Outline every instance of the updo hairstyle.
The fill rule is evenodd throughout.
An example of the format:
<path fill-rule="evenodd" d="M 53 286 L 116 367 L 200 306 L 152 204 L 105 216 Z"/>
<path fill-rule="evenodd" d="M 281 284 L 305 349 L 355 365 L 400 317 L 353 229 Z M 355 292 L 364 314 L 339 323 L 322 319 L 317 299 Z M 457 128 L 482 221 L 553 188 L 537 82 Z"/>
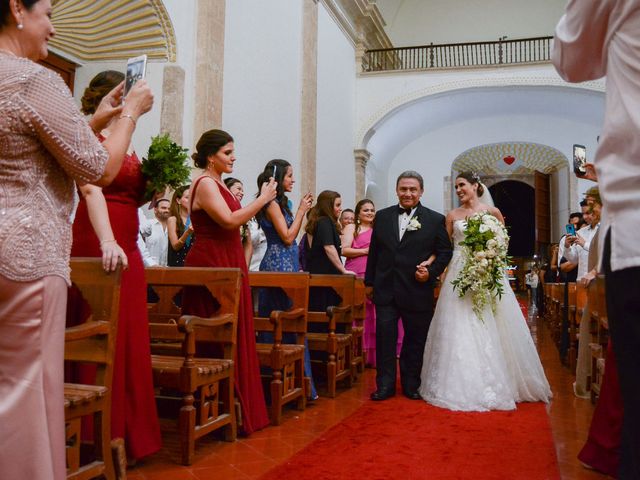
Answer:
<path fill-rule="evenodd" d="M 484 187 L 482 183 L 478 174 L 474 172 L 462 172 L 457 175 L 456 179 L 457 178 L 462 178 L 466 180 L 471 184 L 477 184 L 478 186 L 477 193 L 478 197 L 482 196 L 484 192 Z"/>
<path fill-rule="evenodd" d="M 103 97 L 124 80 L 125 75 L 118 71 L 108 70 L 99 73 L 90 81 L 89 85 L 85 90 L 81 100 L 81 111 L 86 115 L 90 115 L 94 114 Z"/>
<path fill-rule="evenodd" d="M 213 129 L 202 134 L 196 145 L 196 152 L 191 156 L 197 168 L 206 169 L 208 164 L 208 157 L 216 154 L 222 147 L 235 140 L 227 132 L 217 129 Z"/>

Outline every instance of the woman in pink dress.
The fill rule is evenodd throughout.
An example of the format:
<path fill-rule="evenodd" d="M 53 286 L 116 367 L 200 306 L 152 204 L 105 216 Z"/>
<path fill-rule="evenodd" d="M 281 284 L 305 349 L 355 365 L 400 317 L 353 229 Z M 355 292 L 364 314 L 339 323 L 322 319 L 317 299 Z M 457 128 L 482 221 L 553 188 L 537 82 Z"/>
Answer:
<path fill-rule="evenodd" d="M 258 198 L 244 208 L 223 182 L 221 176 L 232 173 L 235 160 L 233 137 L 221 130 L 211 130 L 203 133 L 196 146 L 196 152 L 192 156 L 196 167 L 204 169 L 204 173 L 193 182 L 190 198 L 190 213 L 196 239 L 185 259 L 185 266 L 202 267 L 229 267 L 240 268 L 243 273 L 238 317 L 235 391 L 242 410 L 242 432 L 247 435 L 268 425 L 269 421 L 260 376 L 253 321 L 253 306 L 248 280 L 248 273 L 239 230 L 265 206 L 276 197 L 276 182 L 271 178 L 269 182 L 263 184 Z M 190 288 L 183 291 L 183 313 L 209 317 L 219 308 L 217 302 L 205 288 Z"/>
<path fill-rule="evenodd" d="M 372 201 L 368 199 L 363 199 L 356 204 L 355 211 L 355 223 L 345 225 L 342 236 L 342 253 L 347 259 L 345 265 L 346 269 L 354 272 L 359 278 L 363 278 L 365 274 L 373 223 L 375 216 L 375 207 Z M 366 299 L 366 313 L 364 325 L 364 339 L 365 361 L 366 366 L 376 367 L 376 319 L 375 306 L 371 300 Z M 403 335 L 402 324 L 399 323 L 397 355 L 399 355 L 402 344 Z"/>

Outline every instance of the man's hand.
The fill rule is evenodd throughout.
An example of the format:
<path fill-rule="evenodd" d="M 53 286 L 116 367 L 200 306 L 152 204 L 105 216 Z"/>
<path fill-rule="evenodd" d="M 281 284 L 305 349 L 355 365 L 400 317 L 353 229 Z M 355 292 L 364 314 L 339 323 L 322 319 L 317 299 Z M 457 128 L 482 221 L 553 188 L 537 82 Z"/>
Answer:
<path fill-rule="evenodd" d="M 415 279 L 419 282 L 423 283 L 428 281 L 429 279 L 429 271 L 428 271 L 426 262 L 423 262 L 418 265 L 417 264 L 417 269 L 415 273 Z"/>
<path fill-rule="evenodd" d="M 368 300 L 373 300 L 373 287 L 369 286 L 366 286 L 365 289 L 365 294 Z"/>

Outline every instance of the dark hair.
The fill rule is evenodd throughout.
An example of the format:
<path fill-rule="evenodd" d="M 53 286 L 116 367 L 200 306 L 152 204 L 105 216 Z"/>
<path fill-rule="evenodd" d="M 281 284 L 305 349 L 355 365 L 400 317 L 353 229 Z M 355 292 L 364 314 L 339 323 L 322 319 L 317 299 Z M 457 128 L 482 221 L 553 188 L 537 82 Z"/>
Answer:
<path fill-rule="evenodd" d="M 396 189 L 401 179 L 410 178 L 418 180 L 421 190 L 424 190 L 424 183 L 423 178 L 418 172 L 410 170 L 408 170 L 403 172 L 397 177 L 396 184 Z"/>
<path fill-rule="evenodd" d="M 307 214 L 307 223 L 305 227 L 305 232 L 310 235 L 314 235 L 317 224 L 322 217 L 329 217 L 338 230 L 337 219 L 334 215 L 334 206 L 336 198 L 342 198 L 338 192 L 328 190 L 324 190 L 318 195 L 316 204 Z"/>
<path fill-rule="evenodd" d="M 360 226 L 359 215 L 362 208 L 367 204 L 371 204 L 374 208 L 375 210 L 375 204 L 369 199 L 365 199 L 367 198 L 361 200 L 356 204 L 355 209 L 355 228 L 354 237 L 358 235 L 360 230 Z"/>
<path fill-rule="evenodd" d="M 178 200 L 182 198 L 184 194 L 190 187 L 190 185 L 184 185 L 179 187 L 174 191 L 170 207 L 170 215 L 176 218 L 176 223 L 178 235 L 182 235 L 185 229 L 185 226 L 182 220 L 181 212 L 181 208 L 179 204 L 178 205 Z"/>
<path fill-rule="evenodd" d="M 285 193 L 283 185 L 283 180 L 287 172 L 287 168 L 291 168 L 291 164 L 287 161 L 282 159 L 273 159 L 266 164 L 264 169 L 257 179 L 258 192 L 256 196 L 259 196 L 262 185 L 268 182 L 271 176 L 277 182 L 276 199 L 275 199 L 282 211 L 285 211 L 290 214 L 292 213 L 289 207 L 289 200 Z M 257 220 L 264 218 L 267 206 L 264 206 L 256 215 Z M 274 167 L 275 169 L 275 177 L 274 174 Z"/>
<path fill-rule="evenodd" d="M 484 193 L 484 188 L 481 182 L 480 178 L 478 174 L 474 172 L 460 172 L 456 177 L 456 179 L 461 178 L 465 179 L 467 181 L 471 184 L 478 184 L 477 195 L 480 196 Z"/>
<path fill-rule="evenodd" d="M 341 213 L 341 217 L 344 213 L 353 213 L 355 214 L 354 210 L 349 208 L 345 209 L 343 209 Z"/>
<path fill-rule="evenodd" d="M 243 182 L 240 180 L 234 177 L 227 177 L 223 180 L 225 185 L 229 190 L 233 185 L 239 183 L 243 185 Z"/>
<path fill-rule="evenodd" d="M 11 11 L 10 6 L 10 0 L 0 0 L 0 27 L 8 26 L 8 19 Z M 41 0 L 19 0 L 26 9 L 26 10 L 30 11 L 34 5 Z"/>
<path fill-rule="evenodd" d="M 166 198 L 162 197 L 162 198 L 157 199 L 154 204 L 154 208 L 157 208 L 160 203 L 164 201 L 169 202 L 170 204 L 170 200 Z"/>
<path fill-rule="evenodd" d="M 587 199 L 582 199 L 584 200 L 581 200 L 579 205 L 581 206 L 579 207 L 587 207 L 588 205 L 587 201 L 585 200 Z"/>
<path fill-rule="evenodd" d="M 91 80 L 81 99 L 81 111 L 86 115 L 94 114 L 103 97 L 107 94 L 120 83 L 124 80 L 125 75 L 118 71 L 108 70 L 99 73 Z"/>
<path fill-rule="evenodd" d="M 569 215 L 569 220 L 574 219 L 572 218 L 577 218 L 580 220 L 582 220 L 583 217 L 581 212 L 574 212 Z"/>
<path fill-rule="evenodd" d="M 192 158 L 196 167 L 198 168 L 205 169 L 208 163 L 208 157 L 215 154 L 223 147 L 227 144 L 234 141 L 232 136 L 223 130 L 213 129 L 202 134 L 196 145 L 196 152 L 192 154 Z"/>

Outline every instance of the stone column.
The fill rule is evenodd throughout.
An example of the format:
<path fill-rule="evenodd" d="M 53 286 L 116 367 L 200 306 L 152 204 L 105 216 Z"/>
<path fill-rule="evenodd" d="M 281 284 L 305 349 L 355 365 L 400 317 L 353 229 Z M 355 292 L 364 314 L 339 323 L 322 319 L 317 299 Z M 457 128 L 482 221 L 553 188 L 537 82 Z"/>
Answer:
<path fill-rule="evenodd" d="M 317 130 L 317 53 L 318 31 L 318 9 L 317 0 L 303 0 L 303 32 L 302 39 L 303 49 L 302 72 L 301 119 L 301 192 L 310 192 L 315 195 L 316 191 L 316 152 Z"/>
<path fill-rule="evenodd" d="M 365 182 L 366 176 L 365 178 L 366 167 L 367 163 L 370 158 L 370 152 L 365 149 L 354 149 L 355 165 L 355 183 L 356 189 L 355 193 L 356 201 L 357 202 L 365 197 L 365 191 L 366 187 Z"/>
<path fill-rule="evenodd" d="M 172 65 L 168 65 L 164 67 L 163 75 L 162 98 L 160 126 L 160 132 L 163 134 L 167 133 L 175 143 L 182 145 L 183 139 L 184 103 L 184 95 L 185 73 L 184 69 L 178 66 Z"/>
<path fill-rule="evenodd" d="M 224 57 L 225 11 L 226 0 L 197 0 L 197 14 L 195 86 L 195 106 L 194 135 L 193 146 L 204 131 L 214 128 L 220 128 L 222 124 L 223 83 Z"/>

